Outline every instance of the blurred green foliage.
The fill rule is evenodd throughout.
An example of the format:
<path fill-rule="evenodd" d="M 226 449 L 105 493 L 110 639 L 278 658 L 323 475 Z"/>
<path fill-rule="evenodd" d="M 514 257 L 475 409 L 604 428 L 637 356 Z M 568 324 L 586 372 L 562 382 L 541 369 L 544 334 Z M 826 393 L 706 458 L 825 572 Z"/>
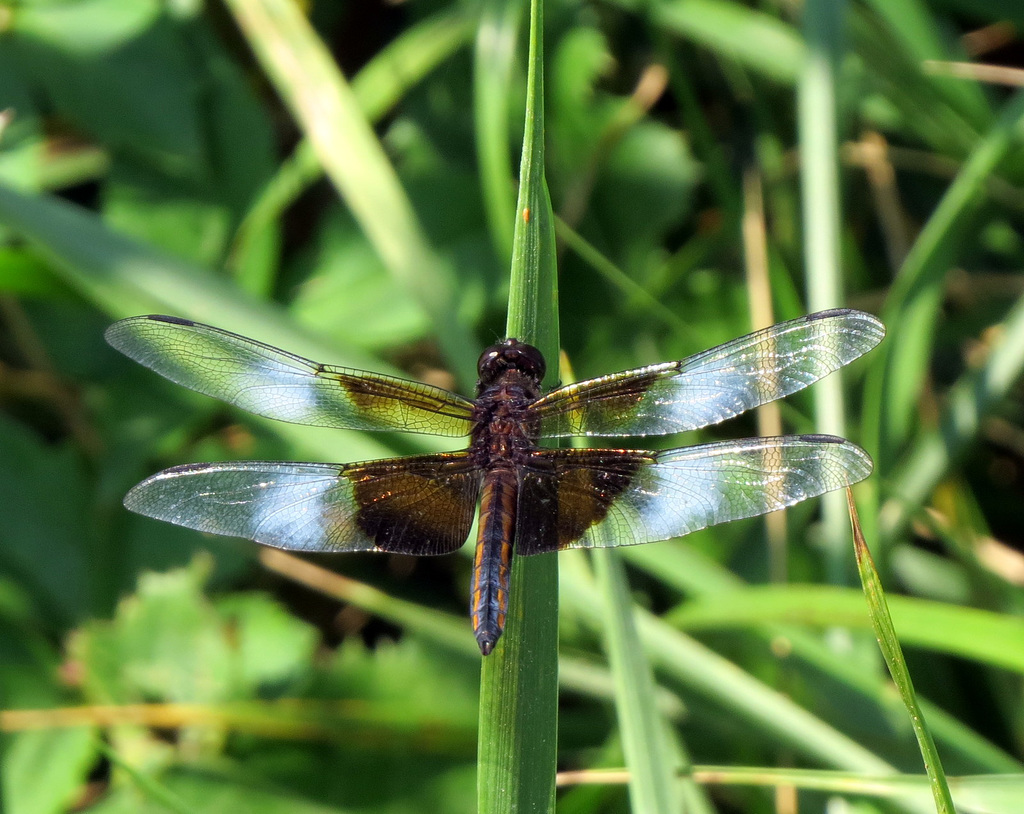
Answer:
<path fill-rule="evenodd" d="M 310 23 L 351 82 L 347 88 L 376 138 L 369 146 L 339 131 L 315 138 L 291 106 L 324 90 L 300 75 L 270 77 L 253 53 L 308 45 L 234 20 L 271 0 L 235 0 L 227 6 L 151 0 L 39 0 L 0 7 L 0 520 L 0 800 L 10 814 L 72 811 L 473 811 L 478 660 L 465 613 L 469 558 L 317 557 L 315 563 L 358 581 L 343 605 L 258 565 L 256 545 L 204 536 L 127 514 L 119 501 L 131 485 L 166 465 L 194 461 L 248 459 L 348 461 L 445 447 L 435 439 L 378 437 L 264 423 L 167 383 L 107 348 L 101 332 L 115 318 L 152 311 L 199 319 L 326 362 L 396 372 L 468 390 L 467 359 L 503 332 L 516 167 L 522 124 L 524 33 L 515 6 L 454 2 L 307 4 Z M 952 76 L 924 61 L 972 60 L 1018 67 L 1024 11 L 1012 2 L 878 2 L 845 6 L 845 50 L 837 80 L 844 304 L 883 314 L 890 334 L 884 347 L 843 374 L 848 435 L 876 456 L 876 476 L 857 491 L 866 534 L 888 590 L 907 594 L 891 608 L 938 749 L 950 774 L 1020 773 L 1024 734 L 1018 618 L 1024 608 L 1024 541 L 1018 512 L 1024 484 L 1024 405 L 1015 384 L 1024 362 L 1022 99 L 1003 87 Z M 547 177 L 559 223 L 561 339 L 578 378 L 688 355 L 752 329 L 742 218 L 760 214 L 743 174 L 762 189 L 767 279 L 776 322 L 808 311 L 801 211 L 795 93 L 809 56 L 796 6 L 710 0 L 547 2 Z M 857 798 L 856 772 L 922 771 L 912 728 L 891 693 L 865 620 L 852 619 L 853 551 L 839 580 L 821 548 L 817 504 L 792 509 L 780 543 L 758 519 L 623 553 L 636 597 L 639 633 L 659 685 L 658 705 L 695 765 L 834 768 L 850 773 L 846 792 Z M 601 603 L 585 556 L 573 551 L 562 558 L 560 758 L 565 769 L 616 766 L 623 762 L 602 638 Z M 564 812 L 626 811 L 621 786 L 576 787 L 559 792 Z M 709 796 L 720 811 L 772 812 L 772 793 L 740 784 L 716 787 Z M 324 177 L 324 143 L 342 172 L 368 172 L 359 207 Z M 785 431 L 814 431 L 812 391 L 781 405 Z M 860 811 L 929 810 L 927 798 L 859 799 Z M 404 226 L 387 240 L 397 209 L 371 205 L 392 171 Z M 703 435 L 756 433 L 746 417 Z M 422 276 L 411 281 L 399 258 L 423 257 Z M 807 811 L 822 807 L 827 791 L 800 793 Z M 986 810 L 1013 811 L 1002 788 Z M 781 567 L 793 584 L 763 587 Z"/>

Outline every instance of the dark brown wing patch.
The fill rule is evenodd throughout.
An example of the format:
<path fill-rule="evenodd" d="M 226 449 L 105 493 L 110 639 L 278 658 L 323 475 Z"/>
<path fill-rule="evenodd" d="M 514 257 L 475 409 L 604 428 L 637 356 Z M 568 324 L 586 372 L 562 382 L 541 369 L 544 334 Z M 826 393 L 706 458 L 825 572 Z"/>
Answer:
<path fill-rule="evenodd" d="M 667 363 L 647 369 L 640 369 L 622 374 L 613 374 L 583 383 L 586 387 L 568 385 L 544 396 L 534 407 L 541 419 L 541 434 L 546 437 L 562 437 L 570 435 L 614 434 L 617 426 L 628 427 L 622 434 L 631 435 L 628 426 L 635 421 L 651 388 L 668 374 L 676 372 L 679 363 Z"/>
<path fill-rule="evenodd" d="M 450 553 L 462 546 L 469 534 L 480 490 L 481 474 L 465 453 L 447 453 L 371 462 L 346 470 L 343 474 L 352 484 L 352 494 L 357 507 L 355 520 L 360 529 L 383 551 L 416 555 L 434 555 Z"/>
<path fill-rule="evenodd" d="M 654 455 L 643 451 L 623 450 L 580 449 L 576 450 L 538 450 L 524 468 L 521 484 L 516 546 L 516 554 L 528 555 L 563 549 L 580 539 L 590 528 L 604 519 L 616 498 L 629 488 L 641 468 L 654 462 Z"/>

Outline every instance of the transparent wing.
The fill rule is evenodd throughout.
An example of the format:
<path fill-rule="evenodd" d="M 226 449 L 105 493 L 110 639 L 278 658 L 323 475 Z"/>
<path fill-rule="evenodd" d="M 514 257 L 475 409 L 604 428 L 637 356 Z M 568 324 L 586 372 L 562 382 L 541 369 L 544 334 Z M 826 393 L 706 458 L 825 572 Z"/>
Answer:
<path fill-rule="evenodd" d="M 347 465 L 259 462 L 193 464 L 166 469 L 138 484 L 125 496 L 124 505 L 134 512 L 203 532 L 246 538 L 282 549 L 331 552 L 382 551 L 420 555 L 443 554 L 457 550 L 468 537 L 480 488 L 480 475 L 464 452 L 390 459 Z"/>
<path fill-rule="evenodd" d="M 538 450 L 523 473 L 516 553 L 533 554 L 560 549 L 621 546 L 665 540 L 728 521 L 761 515 L 860 481 L 869 475 L 873 464 L 867 454 L 857 446 L 836 436 L 802 435 L 732 441 L 654 452 L 627 450 Z"/>
<path fill-rule="evenodd" d="M 293 423 L 357 430 L 395 430 L 447 436 L 465 436 L 471 428 L 472 402 L 444 389 L 370 372 L 326 366 L 232 333 L 183 319 L 156 315 L 128 318 L 111 325 L 105 333 L 109 345 L 174 382 L 262 416 Z"/>
<path fill-rule="evenodd" d="M 884 337 L 884 326 L 867 313 L 842 309 L 816 313 L 753 333 L 680 361 L 664 363 L 564 386 L 544 396 L 533 405 L 541 420 L 541 434 L 546 437 L 649 435 L 677 433 L 713 424 L 802 389 L 871 350 Z"/>

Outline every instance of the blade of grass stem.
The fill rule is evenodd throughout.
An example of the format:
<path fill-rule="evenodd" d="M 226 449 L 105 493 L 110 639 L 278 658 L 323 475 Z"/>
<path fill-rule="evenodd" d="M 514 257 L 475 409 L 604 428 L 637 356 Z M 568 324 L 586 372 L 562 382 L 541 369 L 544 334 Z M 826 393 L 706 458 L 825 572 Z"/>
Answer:
<path fill-rule="evenodd" d="M 658 319 L 681 336 L 694 338 L 695 342 L 698 338 L 694 329 L 661 301 L 623 271 L 563 220 L 556 218 L 556 233 L 561 242 L 608 282 L 652 317 Z"/>
<path fill-rule="evenodd" d="M 408 91 L 442 63 L 470 41 L 473 31 L 471 18 L 463 8 L 450 7 L 419 21 L 378 52 L 352 79 L 351 88 L 356 101 L 367 119 L 374 122 L 384 117 Z"/>
<path fill-rule="evenodd" d="M 688 756 L 671 748 L 665 724 L 655 707 L 655 685 L 650 665 L 643 650 L 633 619 L 633 608 L 624 567 L 617 552 L 607 549 L 594 549 L 591 558 L 600 592 L 605 598 L 604 641 L 616 687 L 616 711 L 630 777 L 628 785 L 632 810 L 647 812 L 711 812 L 710 805 L 698 787 L 678 773 L 688 773 Z"/>
<path fill-rule="evenodd" d="M 474 53 L 474 117 L 479 168 L 484 204 L 492 240 L 500 257 L 511 258 L 515 217 L 509 131 L 509 102 L 515 56 L 524 4 L 522 0 L 486 0 L 482 3 Z"/>
<path fill-rule="evenodd" d="M 717 786 L 763 786 L 768 787 L 789 786 L 800 789 L 885 799 L 904 798 L 924 803 L 931 800 L 928 777 L 924 775 L 898 774 L 885 775 L 810 769 L 697 765 L 693 768 L 692 777 L 698 783 Z M 972 811 L 1015 813 L 1024 790 L 1024 774 L 1004 775 L 959 776 L 947 778 L 958 802 Z M 560 772 L 558 780 L 560 787 L 582 784 L 620 784 L 628 781 L 627 772 L 615 769 Z"/>
<path fill-rule="evenodd" d="M 481 814 L 500 812 L 545 812 L 553 811 L 557 737 L 557 557 L 553 556 L 513 557 L 506 631 L 491 654 L 483 659 L 479 739 L 478 810 Z M 558 359 L 557 289 L 553 215 L 544 175 L 543 54 L 542 43 L 543 0 L 531 0 L 526 109 L 519 192 L 515 217 L 507 333 L 537 346 L 549 361 Z M 557 380 L 557 365 L 551 363 L 547 379 Z"/>
<path fill-rule="evenodd" d="M 814 627 L 841 626 L 847 628 L 863 628 L 871 624 L 863 612 L 863 596 L 860 590 L 816 585 L 791 585 L 787 586 L 754 586 L 687 602 L 666 615 L 668 621 L 687 631 L 734 629 L 768 623 L 792 624 Z M 985 610 L 902 596 L 893 596 L 888 599 L 889 608 L 899 623 L 901 641 L 905 644 L 978 661 L 1024 674 L 1024 621 L 1018 617 Z"/>
<path fill-rule="evenodd" d="M 910 715 L 911 722 L 918 740 L 935 801 L 937 811 L 941 814 L 955 814 L 955 810 L 937 749 L 916 698 L 912 681 L 904 659 L 886 602 L 883 588 L 858 522 L 852 491 L 848 487 L 846 491 L 852 524 L 857 563 L 869 609 L 869 614 L 884 658 L 901 697 Z"/>
<path fill-rule="evenodd" d="M 802 205 L 805 277 L 809 310 L 815 312 L 843 304 L 840 226 L 841 216 L 837 122 L 836 81 L 843 55 L 843 23 L 846 3 L 839 0 L 807 0 L 803 8 L 803 30 L 807 47 L 798 88 L 798 119 L 801 165 L 800 178 Z M 833 584 L 847 584 L 852 577 L 845 546 L 845 516 L 841 494 L 822 495 L 822 544 L 826 580 Z M 813 387 L 816 432 L 845 436 L 842 376 L 838 372 Z"/>

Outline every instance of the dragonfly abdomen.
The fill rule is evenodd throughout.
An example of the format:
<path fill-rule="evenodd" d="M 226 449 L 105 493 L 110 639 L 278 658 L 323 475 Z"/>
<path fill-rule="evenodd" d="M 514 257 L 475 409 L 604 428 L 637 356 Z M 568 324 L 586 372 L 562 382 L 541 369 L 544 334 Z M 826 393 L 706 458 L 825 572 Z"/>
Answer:
<path fill-rule="evenodd" d="M 515 532 L 518 495 L 518 481 L 514 469 L 495 469 L 488 472 L 484 482 L 481 504 L 478 538 L 475 555 L 470 609 L 476 638 L 483 654 L 489 654 L 504 629 L 508 599 L 509 572 Z"/>

